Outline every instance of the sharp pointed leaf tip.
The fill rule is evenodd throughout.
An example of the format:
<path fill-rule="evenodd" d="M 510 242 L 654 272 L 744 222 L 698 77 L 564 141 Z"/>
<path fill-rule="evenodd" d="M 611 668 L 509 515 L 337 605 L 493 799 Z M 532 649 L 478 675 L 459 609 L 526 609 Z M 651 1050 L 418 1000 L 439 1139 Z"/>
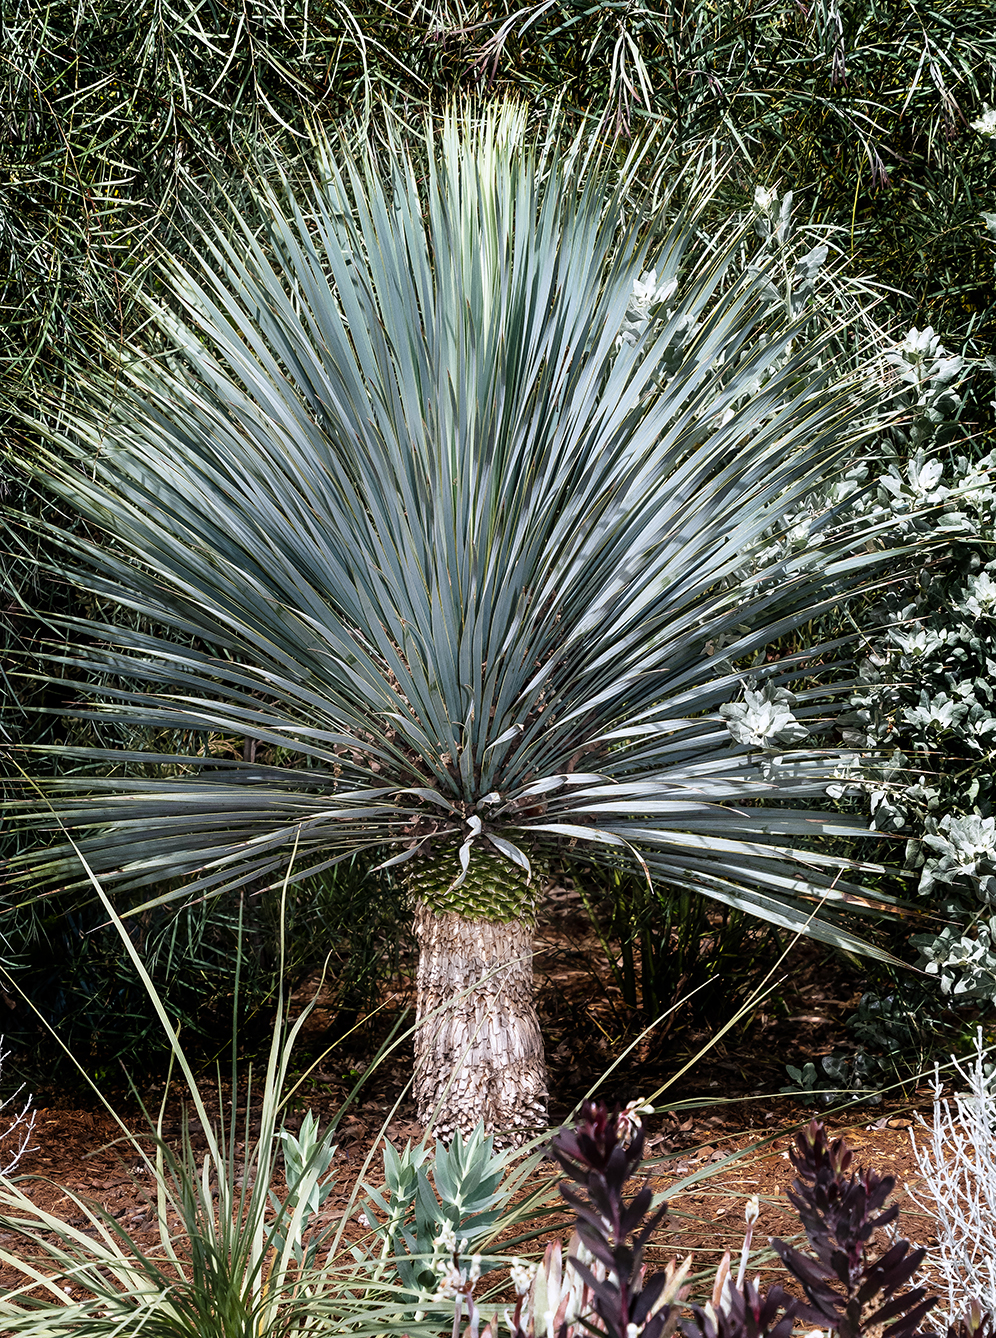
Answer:
<path fill-rule="evenodd" d="M 521 724 L 515 724 L 509 728 L 483 750 L 486 753 L 492 749 L 502 744 L 510 741 L 516 738 L 523 733 L 525 727 Z"/>

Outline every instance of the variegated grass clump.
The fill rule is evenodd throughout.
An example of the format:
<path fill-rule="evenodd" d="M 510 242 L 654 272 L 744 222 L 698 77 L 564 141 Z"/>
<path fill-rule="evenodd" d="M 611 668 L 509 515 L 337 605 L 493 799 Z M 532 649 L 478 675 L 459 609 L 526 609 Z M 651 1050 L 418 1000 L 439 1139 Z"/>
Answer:
<path fill-rule="evenodd" d="M 1 1265 L 21 1279 L 0 1295 L 0 1332 L 11 1338 L 118 1338 L 134 1334 L 149 1338 L 292 1338 L 347 1329 L 358 1337 L 400 1331 L 429 1338 L 445 1326 L 448 1299 L 428 1294 L 409 1266 L 423 1241 L 410 1239 L 408 1222 L 427 1223 L 428 1251 L 439 1223 L 475 1240 L 501 1232 L 514 1220 L 508 1203 L 535 1160 L 522 1159 L 516 1173 L 483 1136 L 432 1154 L 425 1144 L 386 1157 L 390 1206 L 385 1224 L 377 1217 L 378 1196 L 365 1197 L 363 1180 L 395 1111 L 388 1112 L 359 1173 L 341 1195 L 341 1211 L 329 1212 L 326 1206 L 336 1184 L 336 1129 L 348 1102 L 323 1129 L 309 1110 L 296 1133 L 285 1125 L 288 1104 L 300 1084 L 290 1082 L 291 1051 L 311 1008 L 290 1027 L 280 1006 L 263 1075 L 226 1109 L 219 1071 L 217 1112 L 212 1112 L 133 941 L 95 878 L 92 884 L 146 988 L 189 1093 L 179 1150 L 164 1138 L 165 1102 L 144 1128 L 132 1129 L 97 1091 L 121 1131 L 122 1159 L 137 1164 L 136 1175 L 157 1240 L 149 1246 L 100 1205 L 66 1189 L 69 1207 L 62 1217 L 34 1203 L 30 1173 L 11 1177 L 33 1127 L 25 1105 L 10 1128 L 23 1128 L 17 1153 L 0 1174 Z M 346 1234 L 364 1202 L 372 1232 Z M 432 1213 L 427 1206 L 436 1196 L 425 1171 L 430 1163 L 440 1200 Z M 240 1091 L 233 1049 L 230 1093 Z M 207 1144 L 203 1154 L 194 1147 L 194 1130 Z"/>

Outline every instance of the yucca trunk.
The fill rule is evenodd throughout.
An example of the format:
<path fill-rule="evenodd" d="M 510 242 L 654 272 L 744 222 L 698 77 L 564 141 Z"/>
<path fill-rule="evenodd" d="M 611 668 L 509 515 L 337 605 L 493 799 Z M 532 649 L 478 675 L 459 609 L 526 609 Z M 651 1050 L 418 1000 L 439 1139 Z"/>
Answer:
<path fill-rule="evenodd" d="M 408 880 L 415 899 L 415 932 L 419 947 L 414 1087 L 420 1121 L 427 1124 L 435 1113 L 434 1132 L 446 1142 L 458 1130 L 465 1136 L 482 1120 L 499 1145 L 518 1144 L 546 1125 L 546 1071 L 542 1037 L 534 1002 L 532 952 L 534 921 L 532 894 L 521 873 L 505 860 L 475 851 L 465 883 L 453 893 L 448 891 L 459 867 L 451 856 L 418 862 Z"/>

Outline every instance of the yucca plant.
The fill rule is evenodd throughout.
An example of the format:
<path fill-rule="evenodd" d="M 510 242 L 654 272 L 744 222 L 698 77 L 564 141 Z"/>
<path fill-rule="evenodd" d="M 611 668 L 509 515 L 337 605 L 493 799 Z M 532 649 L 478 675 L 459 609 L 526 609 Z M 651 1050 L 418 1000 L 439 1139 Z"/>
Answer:
<path fill-rule="evenodd" d="M 295 879 L 364 852 L 404 866 L 419 946 L 416 1090 L 420 1111 L 443 1136 L 484 1123 L 514 1141 L 545 1119 L 546 1077 L 531 976 L 532 928 L 543 866 L 582 842 L 590 860 L 630 860 L 652 880 L 691 891 L 855 952 L 870 949 L 847 926 L 849 912 L 891 908 L 855 882 L 832 839 L 864 827 L 819 808 L 840 756 L 809 737 L 832 726 L 834 694 L 849 687 L 839 644 L 767 662 L 764 648 L 880 579 L 884 559 L 870 533 L 838 508 L 810 508 L 807 543 L 779 546 L 778 536 L 868 434 L 888 393 L 879 378 L 840 370 L 833 320 L 814 321 L 811 297 L 825 249 L 786 267 L 771 228 L 736 219 L 721 236 L 699 226 L 715 180 L 698 171 L 653 201 L 632 185 L 646 142 L 623 165 L 589 141 L 534 143 L 517 108 L 449 114 L 423 169 L 402 143 L 378 156 L 320 140 L 308 191 L 295 194 L 276 170 L 256 184 L 269 229 L 259 236 L 236 214 L 205 225 L 197 270 L 163 261 L 175 308 L 148 306 L 172 351 L 154 358 L 138 348 L 113 380 L 97 371 L 30 470 L 67 512 L 44 533 L 60 553 L 51 572 L 87 593 L 89 612 L 65 621 L 70 646 L 50 652 L 91 704 L 66 709 L 100 723 L 102 746 L 66 748 L 64 775 L 34 783 L 10 819 L 40 830 L 61 822 L 104 883 L 128 910 L 276 882 L 296 847 Z M 14 887 L 62 886 L 79 875 L 75 847 L 57 844 L 12 862 Z"/>

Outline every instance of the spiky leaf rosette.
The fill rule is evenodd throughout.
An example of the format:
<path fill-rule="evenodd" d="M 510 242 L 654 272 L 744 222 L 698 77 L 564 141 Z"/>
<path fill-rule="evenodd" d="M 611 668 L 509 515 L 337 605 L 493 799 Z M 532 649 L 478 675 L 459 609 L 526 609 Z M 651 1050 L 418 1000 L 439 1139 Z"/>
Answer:
<path fill-rule="evenodd" d="M 448 116 L 422 170 L 400 144 L 377 155 L 322 143 L 307 187 L 260 180 L 258 205 L 270 222 L 262 238 L 235 213 L 204 230 L 198 268 L 163 263 L 175 314 L 150 302 L 150 316 L 177 351 L 157 360 L 137 349 L 113 381 L 96 372 L 31 470 L 68 513 L 47 527 L 55 577 L 74 581 L 86 596 L 52 662 L 90 702 L 70 710 L 97 723 L 100 746 L 66 748 L 64 775 L 35 783 L 10 819 L 42 830 L 63 824 L 102 881 L 138 909 L 146 890 L 173 879 L 157 902 L 282 878 L 294 849 L 296 877 L 368 850 L 387 860 L 451 849 L 459 877 L 484 849 L 530 872 L 530 859 L 582 841 L 590 858 L 633 858 L 653 877 L 859 952 L 863 943 L 840 924 L 841 909 L 887 910 L 886 900 L 856 886 L 827 839 L 863 828 L 817 806 L 839 760 L 833 749 L 778 750 L 831 720 L 840 647 L 829 646 L 755 670 L 783 716 L 786 685 L 803 680 L 789 733 L 754 735 L 755 704 L 721 714 L 763 648 L 873 583 L 885 559 L 868 537 L 831 512 L 814 517 L 808 551 L 744 575 L 744 557 L 850 453 L 882 398 L 878 384 L 837 374 L 831 354 L 776 302 L 748 223 L 706 231 L 709 182 L 688 174 L 678 196 L 633 210 L 635 149 L 626 169 L 586 144 L 535 146 L 517 109 Z M 14 865 L 14 878 L 39 887 L 79 877 L 75 849 L 59 843 Z"/>

